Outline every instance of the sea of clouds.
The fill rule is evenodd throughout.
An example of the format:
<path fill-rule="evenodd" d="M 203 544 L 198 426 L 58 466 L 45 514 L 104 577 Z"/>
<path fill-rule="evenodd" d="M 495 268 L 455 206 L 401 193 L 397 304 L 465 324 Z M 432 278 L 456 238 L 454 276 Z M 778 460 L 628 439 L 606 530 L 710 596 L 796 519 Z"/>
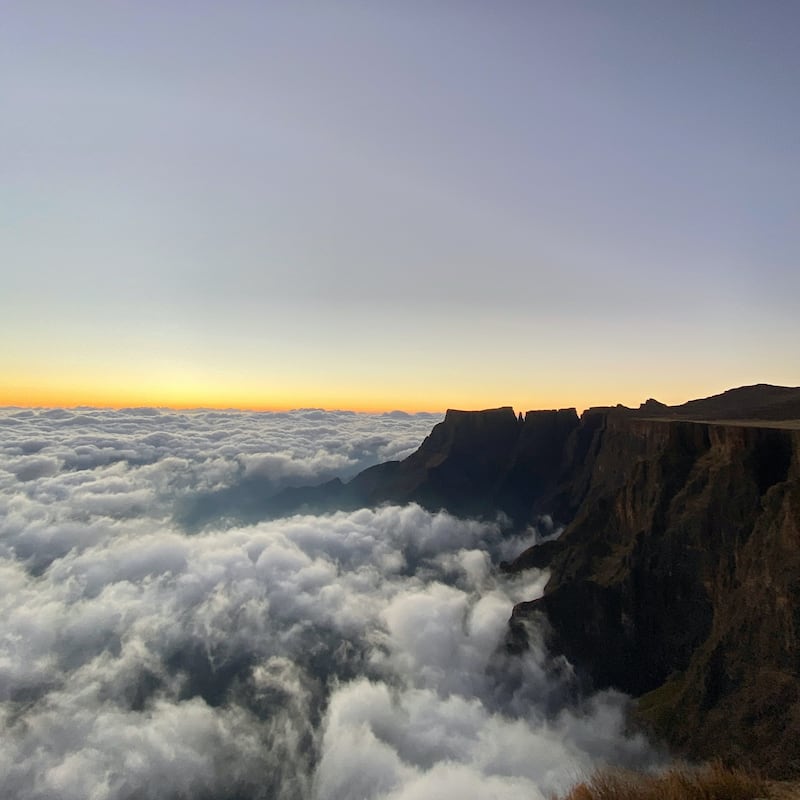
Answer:
<path fill-rule="evenodd" d="M 564 788 L 600 762 L 643 766 L 656 758 L 642 737 L 625 733 L 626 698 L 610 691 L 582 698 L 567 662 L 546 652 L 541 630 L 531 629 L 531 649 L 522 657 L 506 655 L 502 645 L 513 603 L 540 595 L 547 576 L 535 570 L 516 577 L 500 575 L 493 564 L 532 543 L 536 530 L 513 534 L 498 522 L 463 520 L 412 505 L 258 520 L 259 501 L 284 487 L 350 477 L 365 466 L 410 454 L 440 418 L 433 415 L 369 415 L 311 410 L 275 414 L 219 411 L 3 409 L 0 417 L 0 796 L 14 800 L 336 799 L 492 798 L 536 800 Z"/>

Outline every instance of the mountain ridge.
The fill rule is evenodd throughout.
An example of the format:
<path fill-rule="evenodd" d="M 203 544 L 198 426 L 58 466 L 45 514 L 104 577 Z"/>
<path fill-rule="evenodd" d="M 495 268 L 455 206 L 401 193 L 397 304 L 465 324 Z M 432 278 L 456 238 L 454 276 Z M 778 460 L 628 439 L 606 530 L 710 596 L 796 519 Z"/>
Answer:
<path fill-rule="evenodd" d="M 533 411 L 518 416 L 510 406 L 480 411 L 450 410 L 410 457 L 369 467 L 347 483 L 335 480 L 321 486 L 288 489 L 265 501 L 268 515 L 414 502 L 434 512 L 443 508 L 456 515 L 492 519 L 502 512 L 518 531 L 547 513 L 566 526 L 560 537 L 528 549 L 500 568 L 511 573 L 534 567 L 550 569 L 550 579 L 541 598 L 513 608 L 506 646 L 510 652 L 525 650 L 527 620 L 546 617 L 552 651 L 565 654 L 588 684 L 622 690 L 637 698 L 637 720 L 677 752 L 694 759 L 721 758 L 734 764 L 750 763 L 775 778 L 800 776 L 800 388 L 755 384 L 671 407 L 650 398 L 635 410 L 622 406 L 589 408 L 579 417 L 574 408 Z"/>
<path fill-rule="evenodd" d="M 748 764 L 777 778 L 800 775 L 800 434 L 795 416 L 800 408 L 800 389 L 756 385 L 671 408 L 649 401 L 637 409 L 591 409 L 582 416 L 581 425 L 595 421 L 591 441 L 581 457 L 562 472 L 559 492 L 571 519 L 559 540 L 526 551 L 503 568 L 512 573 L 532 566 L 548 568 L 552 573 L 542 598 L 515 606 L 507 645 L 512 651 L 526 648 L 526 619 L 546 617 L 552 649 L 565 655 L 596 688 L 618 688 L 638 698 L 637 719 L 678 752 L 697 759 L 720 758 L 739 765 Z M 753 418 L 756 414 L 769 417 L 765 423 Z"/>
<path fill-rule="evenodd" d="M 533 566 L 549 568 L 551 575 L 542 598 L 513 608 L 507 645 L 511 652 L 526 648 L 526 619 L 545 616 L 552 650 L 566 655 L 591 686 L 618 688 L 638 698 L 637 720 L 676 751 L 692 758 L 722 758 L 735 764 L 750 763 L 774 777 L 800 776 L 800 422 L 800 389 L 757 384 L 671 407 L 650 399 L 634 410 L 622 406 L 587 409 L 579 418 L 574 409 L 531 411 L 520 420 L 510 407 L 472 412 L 450 410 L 411 457 L 368 469 L 340 489 L 353 503 L 418 502 L 429 509 L 489 518 L 500 510 L 519 527 L 548 512 L 567 525 L 560 538 L 531 548 L 500 568 L 513 573 Z"/>

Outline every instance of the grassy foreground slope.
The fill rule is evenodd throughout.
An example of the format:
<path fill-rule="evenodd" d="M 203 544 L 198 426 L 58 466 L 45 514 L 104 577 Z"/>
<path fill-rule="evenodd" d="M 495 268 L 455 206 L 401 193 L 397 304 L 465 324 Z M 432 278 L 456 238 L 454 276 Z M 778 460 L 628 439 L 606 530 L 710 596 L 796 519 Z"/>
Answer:
<path fill-rule="evenodd" d="M 800 796 L 800 784 L 768 781 L 741 770 L 726 768 L 718 764 L 712 764 L 698 769 L 677 767 L 661 774 L 653 775 L 612 770 L 597 772 L 592 778 L 575 786 L 562 800 L 760 800 L 797 800 Z"/>

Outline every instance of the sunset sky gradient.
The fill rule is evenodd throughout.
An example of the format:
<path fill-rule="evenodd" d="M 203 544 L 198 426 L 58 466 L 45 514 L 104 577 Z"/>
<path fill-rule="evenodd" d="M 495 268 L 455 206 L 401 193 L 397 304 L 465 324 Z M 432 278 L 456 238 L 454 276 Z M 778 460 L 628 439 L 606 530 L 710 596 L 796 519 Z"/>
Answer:
<path fill-rule="evenodd" d="M 754 382 L 800 385 L 800 100 L 800 5 L 793 2 L 408 2 L 56 2 L 9 1 L 0 10 L 0 405 L 151 405 L 435 410 L 513 405 L 519 409 L 642 401 L 651 395 L 670 404 Z"/>

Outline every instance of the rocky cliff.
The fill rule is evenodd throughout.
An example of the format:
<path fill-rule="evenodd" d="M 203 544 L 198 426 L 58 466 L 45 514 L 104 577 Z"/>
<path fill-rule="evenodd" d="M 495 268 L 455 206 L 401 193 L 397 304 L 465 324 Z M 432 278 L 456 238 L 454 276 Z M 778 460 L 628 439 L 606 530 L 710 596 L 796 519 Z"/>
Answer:
<path fill-rule="evenodd" d="M 337 480 L 315 487 L 302 487 L 285 491 L 267 501 L 263 516 L 310 510 L 314 511 L 372 506 L 387 502 L 400 503 L 415 502 L 430 510 L 446 509 L 455 515 L 493 518 L 500 512 L 507 514 L 516 524 L 523 525 L 550 506 L 556 492 L 567 441 L 580 424 L 575 409 L 532 411 L 519 418 L 510 407 L 479 411 L 448 410 L 443 421 L 436 425 L 417 451 L 401 462 L 391 461 L 364 470 L 345 485 Z"/>
<path fill-rule="evenodd" d="M 698 758 L 718 756 L 737 762 L 747 761 L 774 774 L 799 774 L 800 762 L 800 429 L 651 419 L 611 410 L 586 415 L 571 444 L 583 434 L 588 443 L 582 457 L 562 472 L 562 495 L 576 510 L 563 536 L 544 553 L 528 552 L 506 567 L 511 571 L 546 562 L 552 574 L 542 599 L 518 605 L 512 615 L 510 648 L 525 647 L 525 619 L 543 613 L 549 622 L 553 647 L 564 654 L 598 687 L 614 686 L 640 698 L 640 717 L 677 749 Z"/>

